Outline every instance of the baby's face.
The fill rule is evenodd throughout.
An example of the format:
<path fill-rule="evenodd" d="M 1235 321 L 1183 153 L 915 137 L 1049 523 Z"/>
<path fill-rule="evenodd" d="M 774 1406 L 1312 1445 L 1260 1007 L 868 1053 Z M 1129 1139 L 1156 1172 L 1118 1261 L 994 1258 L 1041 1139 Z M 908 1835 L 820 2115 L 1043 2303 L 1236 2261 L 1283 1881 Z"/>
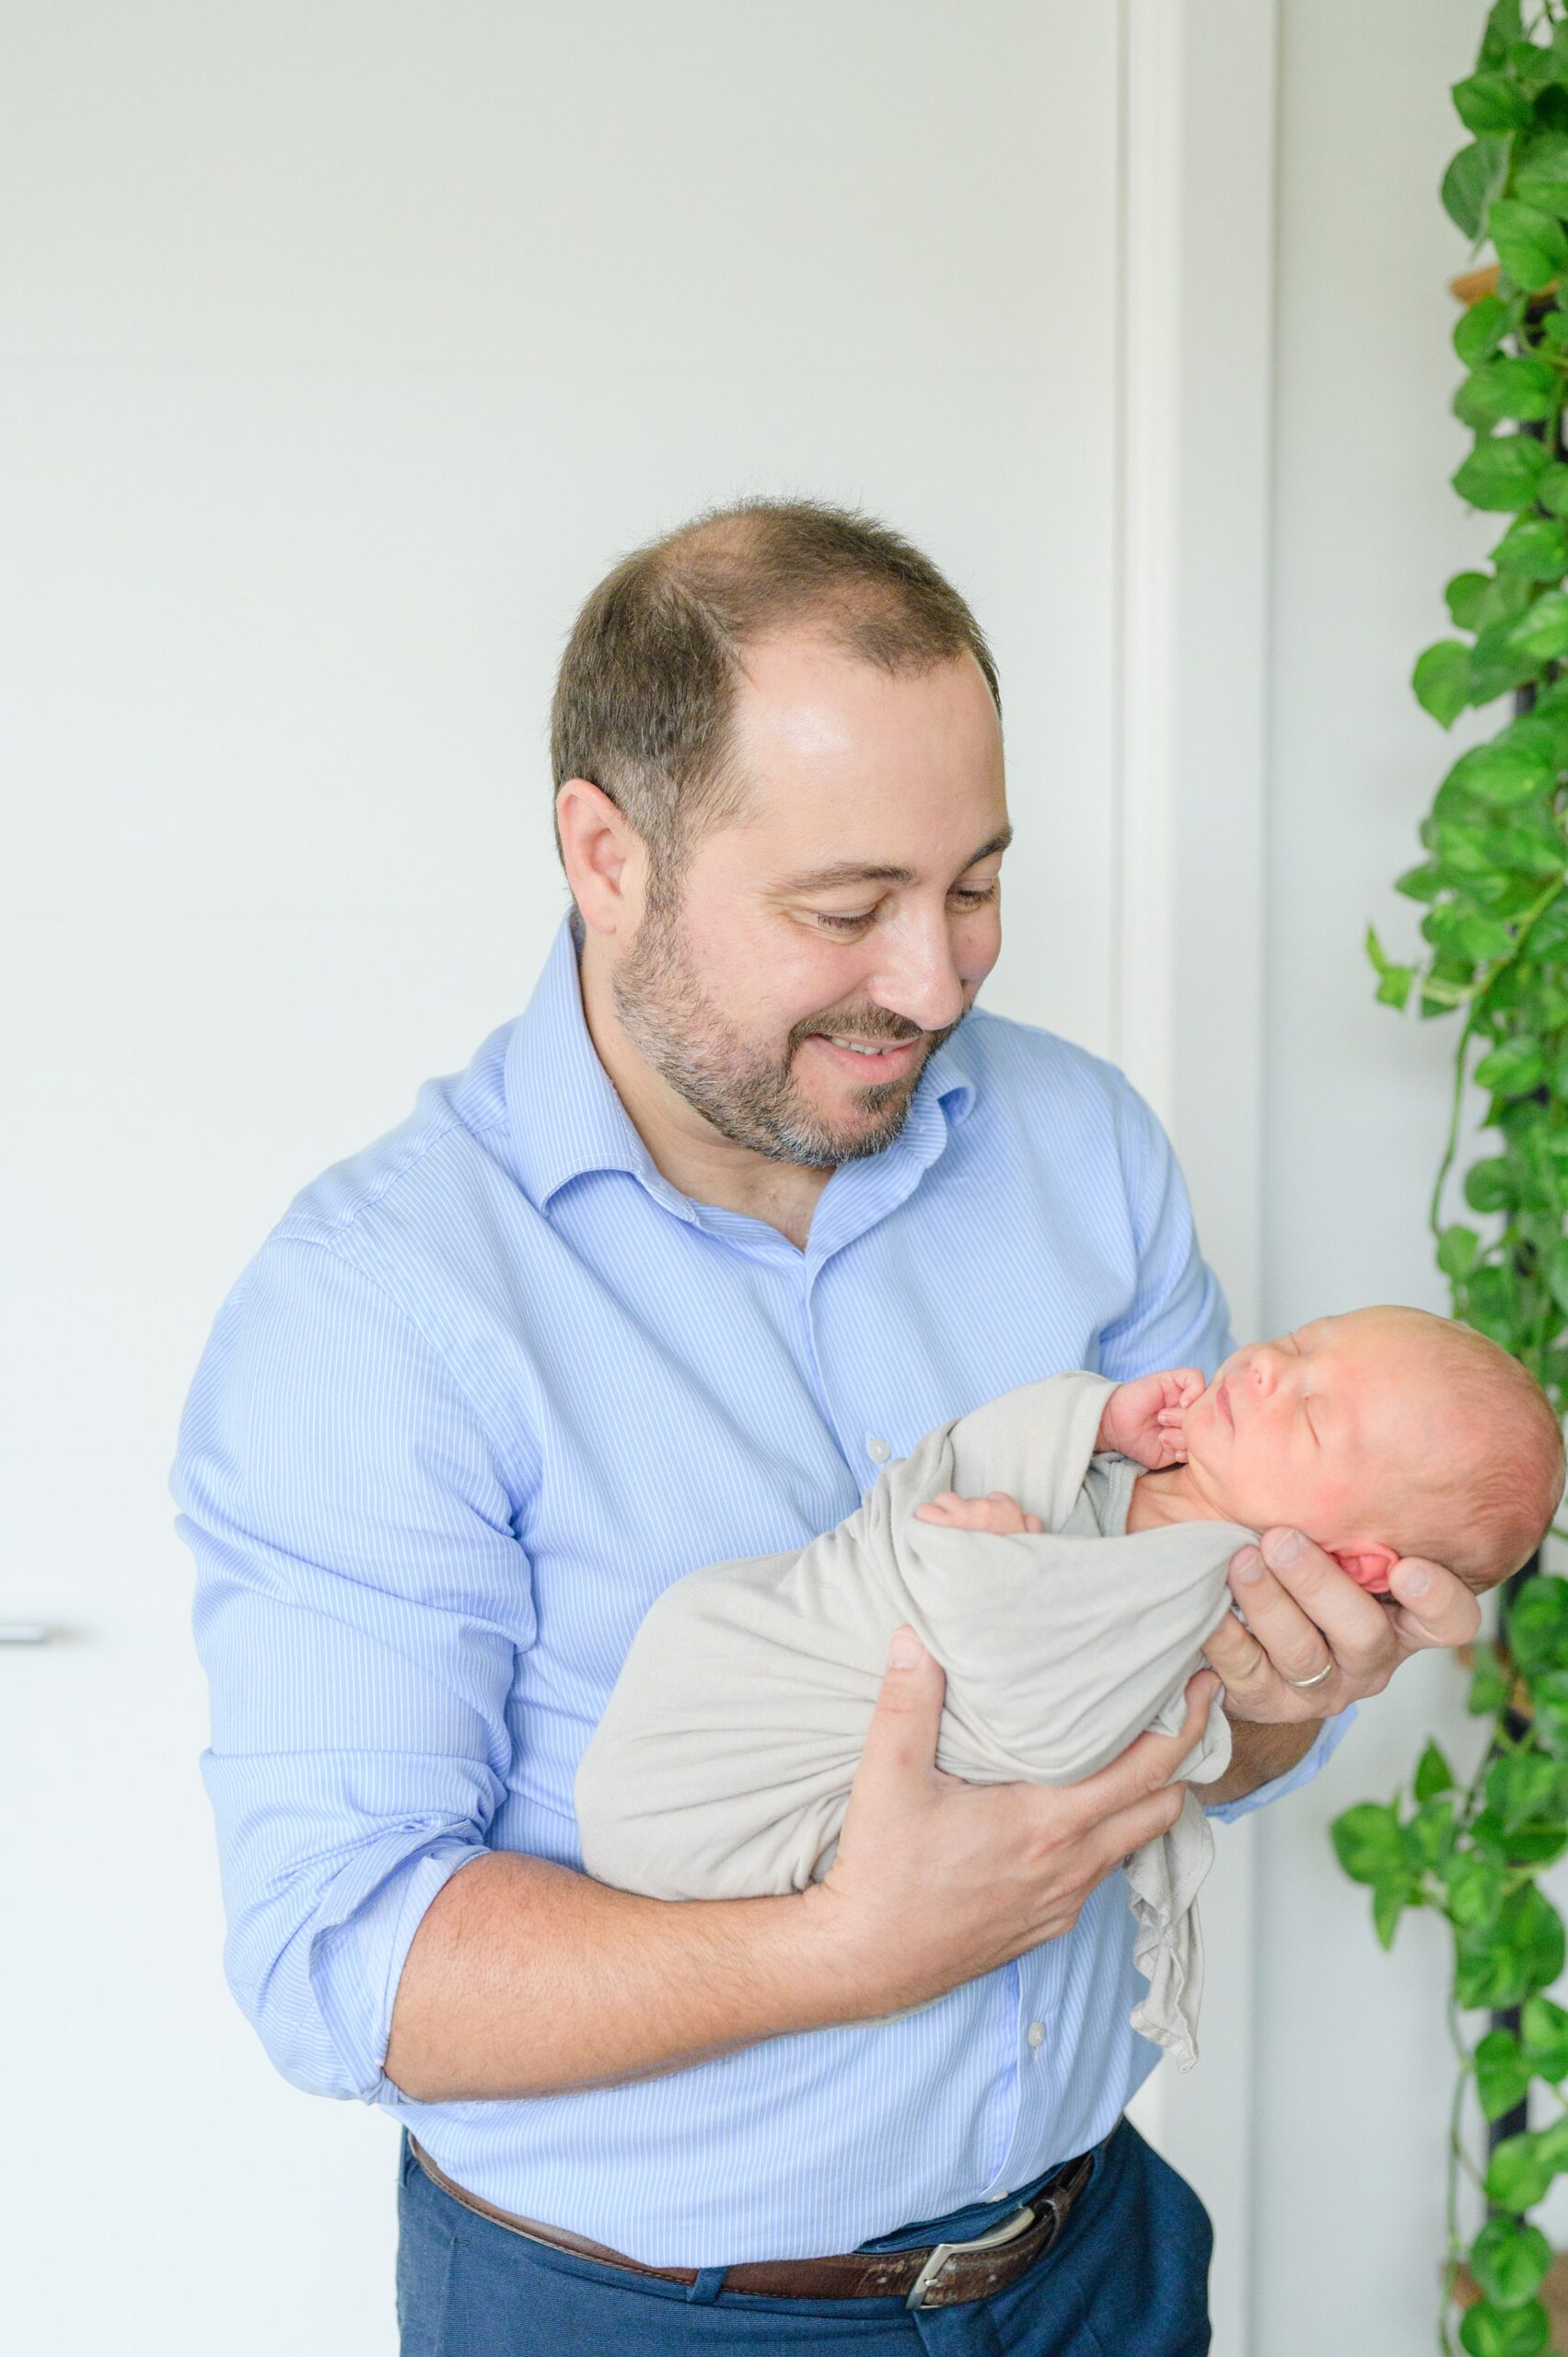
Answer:
<path fill-rule="evenodd" d="M 1229 1358 L 1187 1415 L 1183 1437 L 1191 1479 L 1224 1518 L 1260 1529 L 1278 1524 L 1295 1527 L 1341 1557 L 1362 1584 L 1376 1588 L 1397 1551 L 1380 1539 L 1429 1467 L 1441 1467 L 1453 1448 L 1445 1384 L 1406 1324 L 1373 1310 L 1319 1318 L 1274 1341 L 1247 1345 Z"/>

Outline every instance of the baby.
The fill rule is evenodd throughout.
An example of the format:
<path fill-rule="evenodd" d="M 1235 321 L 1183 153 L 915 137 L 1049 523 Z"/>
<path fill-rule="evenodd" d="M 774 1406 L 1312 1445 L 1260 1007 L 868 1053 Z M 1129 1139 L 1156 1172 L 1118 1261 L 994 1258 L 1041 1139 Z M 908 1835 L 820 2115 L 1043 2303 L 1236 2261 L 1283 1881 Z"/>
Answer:
<path fill-rule="evenodd" d="M 907 1621 L 947 1672 L 937 1764 L 969 1782 L 1063 1783 L 1097 1772 L 1147 1727 L 1179 1731 L 1185 1687 L 1229 1603 L 1225 1572 L 1235 1551 L 1273 1524 L 1302 1528 L 1371 1591 L 1407 1553 L 1441 1561 L 1479 1591 L 1504 1579 L 1529 1556 L 1551 1522 L 1563 1484 L 1562 1434 L 1543 1393 L 1509 1355 L 1469 1329 L 1411 1308 L 1385 1307 L 1330 1317 L 1234 1353 L 1211 1383 L 1186 1368 L 1117 1385 L 1089 1373 L 1065 1374 L 1014 1391 L 935 1431 L 883 1472 L 854 1515 L 799 1551 L 714 1565 L 675 1583 L 648 1612 L 577 1773 L 575 1799 L 586 1868 L 601 1880 L 668 1899 L 799 1890 L 829 1869 L 895 1627 Z M 1190 1790 L 1175 1827 L 1126 1861 L 1138 1967 L 1151 1984 L 1132 2023 L 1190 2066 L 1194 2058 L 1202 1955 L 1192 1900 L 1213 1855 L 1209 1823 Z M 1179 1779 L 1212 1782 L 1229 1764 L 1229 1725 L 1217 1701 Z"/>

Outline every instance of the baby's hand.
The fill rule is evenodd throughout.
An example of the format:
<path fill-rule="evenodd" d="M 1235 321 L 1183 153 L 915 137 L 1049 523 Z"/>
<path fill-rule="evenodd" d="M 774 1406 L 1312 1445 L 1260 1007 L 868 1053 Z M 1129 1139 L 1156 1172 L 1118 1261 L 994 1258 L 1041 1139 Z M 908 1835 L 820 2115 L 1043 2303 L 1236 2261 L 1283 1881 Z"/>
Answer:
<path fill-rule="evenodd" d="M 1026 1514 L 1016 1501 L 1005 1492 L 993 1492 L 983 1498 L 965 1500 L 950 1490 L 915 1509 L 916 1518 L 949 1528 L 1003 1536 L 1043 1534 L 1044 1525 L 1039 1515 Z"/>
<path fill-rule="evenodd" d="M 1206 1387 L 1204 1376 L 1195 1368 L 1161 1371 L 1118 1386 L 1109 1396 L 1096 1445 L 1101 1450 L 1115 1450 L 1154 1471 L 1186 1460 L 1182 1437 L 1186 1414 Z"/>

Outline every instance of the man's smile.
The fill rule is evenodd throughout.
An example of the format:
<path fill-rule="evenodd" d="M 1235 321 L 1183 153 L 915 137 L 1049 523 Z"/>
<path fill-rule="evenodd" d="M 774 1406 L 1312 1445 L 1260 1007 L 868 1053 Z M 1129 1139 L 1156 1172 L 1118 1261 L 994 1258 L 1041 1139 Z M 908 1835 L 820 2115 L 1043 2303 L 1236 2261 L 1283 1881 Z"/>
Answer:
<path fill-rule="evenodd" d="M 902 1078 L 917 1066 L 927 1045 L 927 1034 L 899 1041 L 858 1041 L 849 1035 L 811 1033 L 803 1044 L 817 1049 L 833 1067 L 864 1085 Z"/>

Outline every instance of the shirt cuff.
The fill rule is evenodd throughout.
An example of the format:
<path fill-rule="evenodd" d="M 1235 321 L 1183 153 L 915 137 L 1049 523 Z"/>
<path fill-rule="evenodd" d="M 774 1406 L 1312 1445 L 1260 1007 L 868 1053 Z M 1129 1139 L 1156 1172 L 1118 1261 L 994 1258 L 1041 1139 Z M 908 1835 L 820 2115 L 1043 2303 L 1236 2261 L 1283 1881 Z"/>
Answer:
<path fill-rule="evenodd" d="M 407 1954 L 424 1912 L 453 1874 L 474 1858 L 489 1853 L 484 1846 L 453 1836 L 435 1840 L 403 1860 L 337 1922 L 318 1931 L 310 1948 L 309 1978 L 317 2009 L 355 2095 L 362 2099 L 396 2105 L 405 2099 L 383 2073 L 397 1990 Z"/>
<path fill-rule="evenodd" d="M 1205 1808 L 1206 1817 L 1225 1823 L 1263 1806 L 1314 1780 L 1339 1745 L 1357 1715 L 1357 1706 L 1352 1703 L 1340 1713 L 1325 1719 L 1313 1744 L 1298 1761 L 1281 1776 L 1261 1784 L 1250 1793 L 1234 1800 Z"/>

